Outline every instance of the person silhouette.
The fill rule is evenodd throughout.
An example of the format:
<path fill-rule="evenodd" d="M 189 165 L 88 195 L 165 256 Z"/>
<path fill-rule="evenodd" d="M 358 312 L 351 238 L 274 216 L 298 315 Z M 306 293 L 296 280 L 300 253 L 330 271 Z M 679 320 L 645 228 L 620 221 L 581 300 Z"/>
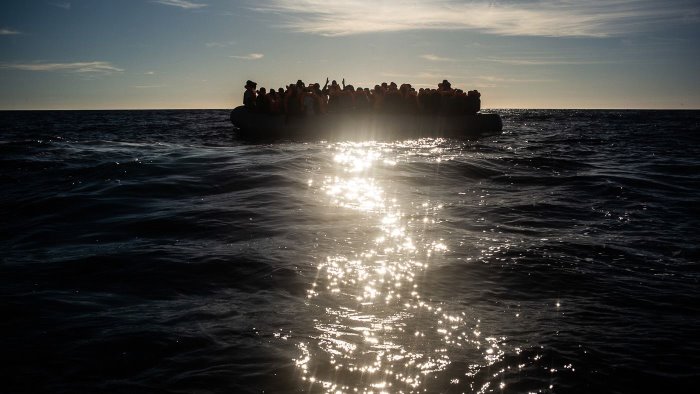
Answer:
<path fill-rule="evenodd" d="M 256 94 L 255 89 L 257 85 L 254 81 L 248 80 L 245 86 L 245 90 L 243 98 L 243 103 L 245 107 L 250 108 L 255 108 L 256 104 Z"/>

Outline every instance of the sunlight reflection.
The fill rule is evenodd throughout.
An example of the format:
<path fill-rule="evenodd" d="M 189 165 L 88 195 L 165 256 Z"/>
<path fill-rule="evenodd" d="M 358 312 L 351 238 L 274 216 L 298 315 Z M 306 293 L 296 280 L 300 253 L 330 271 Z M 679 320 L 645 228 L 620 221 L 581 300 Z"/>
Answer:
<path fill-rule="evenodd" d="M 419 283 L 431 260 L 450 251 L 443 239 L 431 239 L 424 234 L 413 234 L 414 222 L 420 223 L 419 229 L 435 224 L 435 214 L 443 208 L 441 202 L 425 201 L 412 206 L 413 214 L 404 212 L 398 199 L 388 198 L 377 177 L 383 171 L 390 170 L 402 161 L 401 155 L 425 154 L 434 162 L 444 161 L 442 148 L 423 141 L 406 142 L 400 155 L 393 144 L 341 144 L 328 146 L 334 153 L 333 162 L 337 167 L 329 174 L 323 175 L 319 187 L 314 180 L 309 180 L 309 187 L 317 187 L 327 195 L 332 205 L 368 214 L 371 236 L 368 248 L 355 254 L 326 256 L 319 265 L 316 279 L 307 293 L 308 301 L 323 310 L 315 321 L 316 337 L 309 343 L 299 343 L 300 355 L 295 361 L 302 374 L 302 379 L 330 393 L 367 392 L 412 392 L 420 389 L 429 375 L 445 370 L 451 362 L 451 353 L 470 347 L 475 355 L 474 365 L 491 365 L 504 355 L 497 339 L 490 337 L 481 339 L 478 325 L 463 313 L 450 313 L 443 310 L 443 306 L 422 296 Z M 452 384 L 461 380 L 454 377 Z"/>

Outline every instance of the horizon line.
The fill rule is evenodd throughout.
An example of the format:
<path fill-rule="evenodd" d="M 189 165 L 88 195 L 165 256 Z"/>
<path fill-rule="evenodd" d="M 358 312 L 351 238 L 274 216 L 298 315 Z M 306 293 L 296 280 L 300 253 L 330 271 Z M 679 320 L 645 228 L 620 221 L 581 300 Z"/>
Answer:
<path fill-rule="evenodd" d="M 34 108 L 6 109 L 0 108 L 0 112 L 4 112 L 57 111 L 146 111 L 178 111 L 195 110 L 199 111 L 216 110 L 232 110 L 238 106 L 232 107 L 211 107 L 207 108 L 197 107 L 149 108 L 130 108 L 126 107 L 122 108 Z M 689 108 L 671 107 L 667 108 L 661 107 L 640 107 L 636 108 L 630 107 L 561 107 L 557 108 L 553 107 L 490 107 L 482 109 L 487 112 L 501 110 L 594 110 L 605 111 L 609 110 L 622 111 L 699 111 L 700 107 L 687 107 Z"/>

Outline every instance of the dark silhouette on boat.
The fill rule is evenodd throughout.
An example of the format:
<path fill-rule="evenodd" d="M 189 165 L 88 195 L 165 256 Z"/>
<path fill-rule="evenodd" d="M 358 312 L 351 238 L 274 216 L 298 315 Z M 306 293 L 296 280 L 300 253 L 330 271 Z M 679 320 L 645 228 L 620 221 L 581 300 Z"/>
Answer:
<path fill-rule="evenodd" d="M 395 83 L 375 85 L 374 89 L 355 88 L 342 82 L 342 88 L 334 81 L 329 87 L 328 78 L 322 90 L 319 84 L 306 85 L 300 80 L 288 86 L 287 91 L 261 88 L 255 92 L 256 83 L 248 80 L 245 87 L 244 104 L 231 111 L 231 120 L 239 137 L 250 140 L 382 140 L 428 137 L 461 138 L 472 138 L 498 133 L 502 130 L 502 121 L 497 113 L 480 113 L 480 94 L 477 90 L 466 92 L 452 88 L 447 79 L 438 85 L 438 89 L 421 89 L 417 91 L 408 84 L 403 84 L 399 89 Z"/>

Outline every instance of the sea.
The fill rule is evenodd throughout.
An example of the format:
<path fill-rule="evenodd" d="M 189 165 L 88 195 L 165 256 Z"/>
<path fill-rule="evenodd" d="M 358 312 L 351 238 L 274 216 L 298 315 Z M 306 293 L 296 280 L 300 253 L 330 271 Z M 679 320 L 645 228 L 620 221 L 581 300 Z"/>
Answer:
<path fill-rule="evenodd" d="M 138 111 L 0 111 L 0 393 L 697 393 L 700 375 L 700 111 L 594 110 L 498 110 L 504 121 L 503 133 L 469 140 L 427 139 L 396 141 L 282 141 L 258 143 L 238 139 L 226 110 L 146 110 Z"/>

